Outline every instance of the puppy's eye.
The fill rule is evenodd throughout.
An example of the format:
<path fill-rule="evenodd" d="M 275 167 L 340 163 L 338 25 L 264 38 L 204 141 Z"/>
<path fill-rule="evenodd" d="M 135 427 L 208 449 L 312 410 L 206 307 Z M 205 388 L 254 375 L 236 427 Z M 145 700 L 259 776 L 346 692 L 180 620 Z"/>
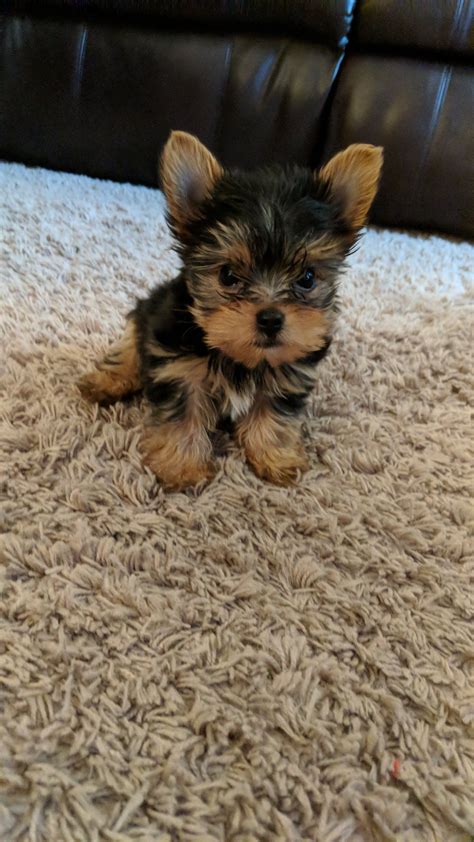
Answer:
<path fill-rule="evenodd" d="M 315 288 L 317 284 L 317 280 L 315 274 L 314 269 L 308 267 L 304 272 L 302 276 L 296 281 L 295 286 L 297 291 L 307 292 L 311 291 Z"/>
<path fill-rule="evenodd" d="M 239 279 L 237 277 L 233 272 L 231 268 L 227 263 L 221 267 L 220 272 L 220 281 L 223 285 L 227 287 L 231 287 L 235 286 L 239 283 Z"/>

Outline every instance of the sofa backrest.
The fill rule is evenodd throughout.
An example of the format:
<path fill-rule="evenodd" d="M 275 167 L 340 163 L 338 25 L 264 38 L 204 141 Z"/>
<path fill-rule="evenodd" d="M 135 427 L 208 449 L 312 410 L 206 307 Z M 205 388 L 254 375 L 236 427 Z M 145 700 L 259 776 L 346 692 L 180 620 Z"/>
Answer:
<path fill-rule="evenodd" d="M 315 168 L 350 142 L 370 142 L 385 146 L 384 176 L 371 219 L 378 224 L 431 229 L 474 237 L 474 163 L 473 4 L 468 0 L 358 0 L 238 0 L 10 0 L 0 17 L 0 157 L 105 178 L 156 185 L 157 156 L 171 129 L 182 129 L 198 135 L 227 166 L 252 167 L 268 161 L 295 161 Z"/>

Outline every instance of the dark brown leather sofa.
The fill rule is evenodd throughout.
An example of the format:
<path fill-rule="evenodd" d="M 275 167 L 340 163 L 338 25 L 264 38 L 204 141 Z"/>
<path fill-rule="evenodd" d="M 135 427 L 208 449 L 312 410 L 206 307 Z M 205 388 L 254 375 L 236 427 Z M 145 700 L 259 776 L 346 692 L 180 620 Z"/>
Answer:
<path fill-rule="evenodd" d="M 152 186 L 156 181 L 156 156 L 171 128 L 196 133 L 227 165 L 252 166 L 265 161 L 294 161 L 317 166 L 339 148 L 359 140 L 385 146 L 384 180 L 371 218 L 378 224 L 432 229 L 469 237 L 474 235 L 474 169 L 473 0 L 251 0 L 0 0 L 0 158 Z"/>

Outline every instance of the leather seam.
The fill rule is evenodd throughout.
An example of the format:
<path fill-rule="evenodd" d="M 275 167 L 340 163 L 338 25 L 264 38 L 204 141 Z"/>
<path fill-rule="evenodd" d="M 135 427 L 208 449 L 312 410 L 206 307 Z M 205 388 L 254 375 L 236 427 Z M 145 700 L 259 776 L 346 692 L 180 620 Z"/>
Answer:
<path fill-rule="evenodd" d="M 415 204 L 420 196 L 420 187 L 423 185 L 425 172 L 427 165 L 434 138 L 439 122 L 440 115 L 446 96 L 452 74 L 452 67 L 445 66 L 442 72 L 434 102 L 433 109 L 428 129 L 426 135 L 426 139 L 418 170 L 417 176 L 415 180 L 412 196 Z"/>
<path fill-rule="evenodd" d="M 225 78 L 222 85 L 222 91 L 220 97 L 220 105 L 218 117 L 216 122 L 214 150 L 219 159 L 222 155 L 222 138 L 224 123 L 224 113 L 226 105 L 227 94 L 230 81 L 232 64 L 234 51 L 235 39 L 233 38 L 226 48 L 225 57 Z"/>
<path fill-rule="evenodd" d="M 86 23 L 81 26 L 81 31 L 78 40 L 76 51 L 72 89 L 72 95 L 74 99 L 79 98 L 84 71 L 85 59 L 87 49 L 88 35 L 88 28 Z"/>
<path fill-rule="evenodd" d="M 461 34 L 463 34 L 464 27 L 462 19 L 463 15 L 464 7 L 464 0 L 457 0 L 456 8 L 455 12 L 453 16 L 451 29 L 448 43 L 452 50 L 457 48 L 455 47 L 456 41 L 456 37 L 459 33 L 460 27 L 462 27 Z"/>
<path fill-rule="evenodd" d="M 265 100 L 277 76 L 285 56 L 293 41 L 289 40 L 282 45 L 271 68 L 265 83 L 265 87 L 263 93 L 262 100 Z"/>

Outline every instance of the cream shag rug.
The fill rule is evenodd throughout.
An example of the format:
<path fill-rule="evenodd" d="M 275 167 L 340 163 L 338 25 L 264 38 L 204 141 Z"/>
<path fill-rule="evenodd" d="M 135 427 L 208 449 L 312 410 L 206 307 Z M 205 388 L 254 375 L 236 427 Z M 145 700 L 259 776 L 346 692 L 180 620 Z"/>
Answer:
<path fill-rule="evenodd" d="M 465 842 L 474 831 L 473 724 L 473 604 L 471 596 L 473 508 L 470 501 L 473 447 L 469 408 L 472 397 L 472 312 L 468 286 L 474 254 L 471 245 L 386 231 L 369 231 L 345 278 L 338 341 L 321 368 L 319 386 L 306 428 L 312 467 L 298 488 L 283 490 L 259 482 L 232 449 L 221 459 L 219 475 L 203 493 L 164 493 L 140 464 L 138 445 L 143 407 L 139 401 L 105 410 L 83 404 L 73 383 L 118 331 L 135 296 L 171 274 L 176 264 L 163 220 L 163 199 L 156 191 L 4 164 L 1 168 L 1 320 L 2 586 L 0 641 L 0 745 L 1 757 L 0 838 L 6 842 L 293 842 Z"/>

